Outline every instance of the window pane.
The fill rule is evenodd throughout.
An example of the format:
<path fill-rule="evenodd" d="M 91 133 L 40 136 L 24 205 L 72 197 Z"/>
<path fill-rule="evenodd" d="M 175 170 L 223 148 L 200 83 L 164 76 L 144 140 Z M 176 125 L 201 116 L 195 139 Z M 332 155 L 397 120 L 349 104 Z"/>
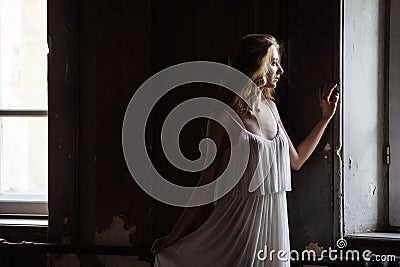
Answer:
<path fill-rule="evenodd" d="M 47 55 L 48 51 L 47 44 L 47 6 L 45 0 L 0 0 L 0 105 L 0 109 L 40 109 L 47 110 Z"/>
<path fill-rule="evenodd" d="M 1 173 L 0 194 L 47 194 L 47 181 L 48 173 L 47 169 L 48 163 L 47 150 L 47 117 L 28 118 L 24 117 L 4 117 L 0 119 L 0 155 Z"/>

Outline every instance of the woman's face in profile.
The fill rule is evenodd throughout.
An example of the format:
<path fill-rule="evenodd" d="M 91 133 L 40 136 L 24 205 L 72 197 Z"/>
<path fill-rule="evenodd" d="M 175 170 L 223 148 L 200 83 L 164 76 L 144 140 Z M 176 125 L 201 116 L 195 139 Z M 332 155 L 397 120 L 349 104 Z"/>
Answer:
<path fill-rule="evenodd" d="M 278 82 L 280 78 L 280 76 L 283 72 L 283 70 L 280 64 L 280 59 L 278 51 L 275 45 L 272 45 L 270 49 L 271 49 L 271 55 L 270 59 L 265 62 L 264 69 L 264 73 L 263 78 L 265 82 L 265 86 L 268 88 L 276 88 Z"/>

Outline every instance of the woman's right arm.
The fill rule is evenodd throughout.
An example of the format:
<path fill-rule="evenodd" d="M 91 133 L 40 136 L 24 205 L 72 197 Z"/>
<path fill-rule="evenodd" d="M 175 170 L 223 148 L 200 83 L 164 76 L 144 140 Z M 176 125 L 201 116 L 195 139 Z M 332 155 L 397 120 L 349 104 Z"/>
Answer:
<path fill-rule="evenodd" d="M 161 249 L 167 246 L 188 234 L 188 233 L 196 219 L 200 215 L 205 211 L 205 206 L 194 207 L 186 208 L 177 222 L 170 234 L 164 237 L 159 239 L 153 244 L 152 249 L 153 253 L 157 253 Z M 215 179 L 218 174 L 218 170 L 220 167 L 222 162 L 223 144 L 226 134 L 222 126 L 210 119 L 207 124 L 207 128 L 206 137 L 210 138 L 214 141 L 217 150 L 215 158 L 209 166 L 203 170 L 198 183 L 197 186 L 203 185 L 208 183 Z M 209 153 L 209 149 L 207 147 L 207 153 Z"/>

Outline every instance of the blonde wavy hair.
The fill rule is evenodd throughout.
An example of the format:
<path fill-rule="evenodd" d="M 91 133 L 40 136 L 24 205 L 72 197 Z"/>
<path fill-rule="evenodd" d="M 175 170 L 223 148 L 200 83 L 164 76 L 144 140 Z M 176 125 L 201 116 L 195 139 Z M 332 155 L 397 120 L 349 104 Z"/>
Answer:
<path fill-rule="evenodd" d="M 229 65 L 245 74 L 255 83 L 257 87 L 255 87 L 249 84 L 243 87 L 243 88 L 238 95 L 230 95 L 228 102 L 238 113 L 247 113 L 252 107 L 246 104 L 247 101 L 251 105 L 255 102 L 256 91 L 261 89 L 263 94 L 266 99 L 274 100 L 274 96 L 275 92 L 274 88 L 269 88 L 264 85 L 264 80 L 263 78 L 265 75 L 263 66 L 271 62 L 271 46 L 275 46 L 277 48 L 280 58 L 283 52 L 283 48 L 274 37 L 268 34 L 250 34 L 241 38 L 234 50 L 228 61 Z"/>

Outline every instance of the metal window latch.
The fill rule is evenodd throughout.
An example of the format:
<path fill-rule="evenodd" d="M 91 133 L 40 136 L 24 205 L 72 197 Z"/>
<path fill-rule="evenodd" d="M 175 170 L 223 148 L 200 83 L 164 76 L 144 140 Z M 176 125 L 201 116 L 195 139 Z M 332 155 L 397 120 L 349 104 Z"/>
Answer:
<path fill-rule="evenodd" d="M 388 167 L 390 164 L 390 147 L 389 144 L 386 148 L 386 163 Z"/>

